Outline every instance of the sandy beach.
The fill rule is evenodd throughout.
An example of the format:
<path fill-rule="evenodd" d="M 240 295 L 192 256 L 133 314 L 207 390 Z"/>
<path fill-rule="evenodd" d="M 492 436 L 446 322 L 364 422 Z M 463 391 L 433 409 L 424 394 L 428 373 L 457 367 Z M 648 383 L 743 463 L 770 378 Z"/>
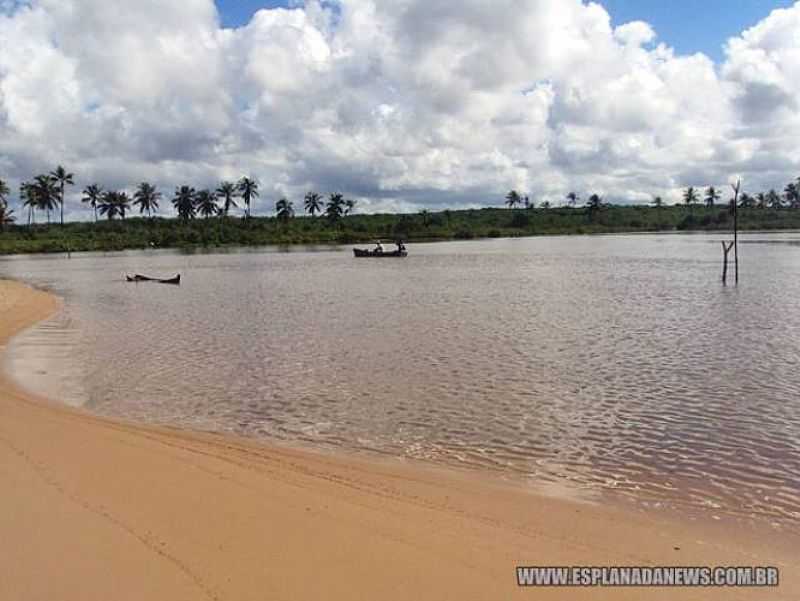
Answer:
<path fill-rule="evenodd" d="M 0 375 L 0 600 L 155 600 L 452 599 L 738 599 L 800 599 L 798 541 L 789 536 L 671 518 L 667 516 L 548 497 L 485 476 L 397 462 L 313 453 L 228 437 L 112 421 L 31 396 Z M 781 587 L 765 589 L 518 588 L 515 573 L 516 565 L 769 565 L 781 568 Z M 0 283 L 0 349 L 17 332 L 57 311 L 59 299 L 16 282 Z"/>

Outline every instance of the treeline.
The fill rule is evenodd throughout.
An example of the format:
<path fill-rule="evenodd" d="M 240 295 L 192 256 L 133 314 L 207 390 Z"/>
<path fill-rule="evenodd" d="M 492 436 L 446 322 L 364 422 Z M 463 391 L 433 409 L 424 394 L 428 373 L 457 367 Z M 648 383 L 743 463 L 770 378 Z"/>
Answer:
<path fill-rule="evenodd" d="M 16 219 L 8 204 L 9 187 L 0 179 L 0 227 L 6 231 L 0 238 L 0 253 L 49 252 L 143 248 L 285 244 L 316 244 L 369 242 L 377 238 L 413 240 L 436 240 L 564 234 L 643 232 L 679 230 L 726 230 L 732 226 L 731 200 L 721 202 L 721 192 L 712 186 L 704 190 L 687 187 L 680 205 L 668 205 L 658 196 L 647 206 L 611 205 L 598 194 L 589 194 L 585 201 L 576 192 L 569 193 L 558 207 L 545 202 L 537 203 L 528 196 L 512 190 L 504 197 L 508 209 L 496 208 L 436 211 L 423 210 L 415 214 L 353 214 L 356 203 L 335 192 L 325 197 L 313 191 L 306 194 L 301 205 L 306 216 L 296 214 L 293 202 L 283 197 L 276 203 L 274 217 L 254 217 L 250 208 L 259 194 L 257 181 L 247 176 L 236 182 L 223 182 L 214 190 L 179 186 L 169 200 L 179 218 L 158 217 L 164 195 L 152 185 L 143 181 L 130 196 L 126 191 L 106 190 L 94 183 L 83 189 L 82 199 L 96 221 L 63 223 L 64 194 L 67 186 L 74 185 L 74 175 L 59 167 L 50 173 L 37 176 L 19 188 L 25 219 Z M 750 195 L 742 192 L 737 206 L 740 229 L 800 229 L 800 178 L 786 186 L 782 194 L 774 190 Z M 51 227 L 53 213 L 59 211 L 61 226 Z M 239 208 L 241 220 L 232 215 Z M 136 210 L 138 217 L 129 216 Z"/>
<path fill-rule="evenodd" d="M 244 219 L 250 219 L 252 202 L 259 196 L 258 183 L 250 177 L 243 177 L 238 182 L 222 181 L 216 190 L 194 188 L 187 185 L 177 187 L 170 201 L 180 220 L 185 221 L 201 217 L 229 216 L 232 210 L 242 205 Z M 147 182 L 141 182 L 131 197 L 125 190 L 107 190 L 98 184 L 91 184 L 83 189 L 81 200 L 93 211 L 95 222 L 101 216 L 110 221 L 118 218 L 124 220 L 129 213 L 137 209 L 140 214 L 151 218 L 159 212 L 163 195 L 155 186 Z M 36 176 L 20 185 L 20 203 L 27 216 L 27 226 L 36 224 L 37 214 L 46 216 L 46 222 L 50 225 L 52 214 L 60 210 L 60 225 L 64 225 L 64 209 L 65 187 L 74 185 L 74 175 L 59 165 L 54 171 Z M 356 204 L 354 200 L 346 199 L 339 193 L 333 193 L 326 199 L 313 191 L 305 195 L 305 209 L 312 217 L 323 213 L 328 220 L 333 222 L 351 213 Z M 10 192 L 8 185 L 0 178 L 0 204 L 3 210 L 4 219 L 0 222 L 0 226 L 14 223 L 16 219 L 8 205 L 7 198 Z M 295 216 L 293 203 L 282 197 L 275 205 L 276 215 L 282 222 Z"/>
<path fill-rule="evenodd" d="M 309 244 L 368 243 L 376 239 L 418 241 L 549 235 L 670 231 L 729 230 L 732 225 L 732 215 L 727 207 L 688 207 L 684 205 L 662 207 L 605 205 L 593 212 L 587 207 L 568 207 L 521 209 L 490 208 L 431 212 L 425 210 L 415 214 L 346 214 L 333 222 L 323 216 L 296 216 L 290 219 L 274 217 L 252 217 L 246 219 L 218 216 L 200 219 L 177 219 L 158 216 L 68 223 L 63 227 L 43 224 L 10 226 L 0 238 L 0 253 L 56 252 L 101 250 L 106 251 L 141 248 L 174 248 Z M 800 229 L 800 210 L 768 208 L 740 208 L 738 216 L 740 230 Z"/>
<path fill-rule="evenodd" d="M 744 191 L 740 191 L 737 204 L 737 208 L 757 208 L 761 209 L 800 208 L 800 176 L 795 181 L 789 182 L 785 187 L 782 194 L 773 189 L 763 192 L 759 192 L 752 195 Z M 707 208 L 712 209 L 717 206 L 722 197 L 721 190 L 713 186 L 707 187 L 704 191 L 693 186 L 688 186 L 682 193 L 683 204 L 690 208 L 703 205 Z M 526 209 L 536 208 L 536 201 L 512 188 L 505 197 L 505 203 L 508 208 L 522 207 Z M 596 193 L 589 195 L 583 207 L 593 212 L 600 210 L 606 205 L 601 196 Z M 566 195 L 564 206 L 575 208 L 581 204 L 580 196 L 575 192 L 571 192 Z M 662 208 L 668 205 L 661 196 L 655 196 L 650 204 L 656 208 Z M 551 202 L 543 201 L 539 206 L 544 209 L 551 209 Z M 734 198 L 729 198 L 724 204 L 733 209 Z"/>

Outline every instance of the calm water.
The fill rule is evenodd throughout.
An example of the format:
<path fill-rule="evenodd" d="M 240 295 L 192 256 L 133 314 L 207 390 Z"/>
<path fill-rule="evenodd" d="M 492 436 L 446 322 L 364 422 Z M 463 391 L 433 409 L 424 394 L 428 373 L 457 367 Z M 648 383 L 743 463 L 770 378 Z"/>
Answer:
<path fill-rule="evenodd" d="M 354 260 L 346 249 L 192 255 L 150 252 L 0 259 L 0 273 L 49 287 L 66 299 L 64 312 L 15 340 L 5 363 L 27 387 L 103 414 L 352 450 L 362 450 L 491 469 L 551 485 L 630 496 L 649 504 L 675 505 L 731 516 L 756 516 L 787 525 L 800 517 L 800 234 L 746 235 L 742 247 L 742 286 L 723 288 L 719 283 L 720 234 L 550 238 L 414 245 L 407 260 Z M 124 272 L 184 274 L 181 287 L 123 282 Z"/>

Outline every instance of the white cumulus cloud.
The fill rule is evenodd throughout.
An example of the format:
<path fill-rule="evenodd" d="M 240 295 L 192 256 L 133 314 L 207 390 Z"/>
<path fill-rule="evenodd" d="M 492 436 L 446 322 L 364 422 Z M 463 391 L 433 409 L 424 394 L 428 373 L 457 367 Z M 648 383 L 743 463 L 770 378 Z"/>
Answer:
<path fill-rule="evenodd" d="M 732 173 L 741 174 L 750 190 L 780 186 L 800 174 L 800 6 L 775 11 L 726 43 L 726 60 L 718 65 L 702 54 L 679 55 L 644 21 L 613 26 L 603 4 L 576 0 L 423 0 L 308 2 L 294 8 L 260 10 L 242 28 L 222 28 L 213 0 L 142 0 L 127 3 L 104 0 L 0 1 L 0 176 L 15 185 L 60 163 L 76 173 L 78 183 L 67 203 L 72 214 L 80 215 L 79 188 L 93 182 L 121 189 L 149 179 L 168 193 L 177 185 L 214 186 L 220 180 L 250 174 L 262 183 L 259 212 L 267 212 L 280 194 L 299 199 L 306 190 L 339 191 L 360 200 L 362 210 L 410 210 L 500 203 L 506 190 L 515 186 L 537 200 L 560 201 L 568 191 L 598 192 L 617 202 L 641 201 L 657 194 L 677 200 L 681 186 L 723 185 Z"/>

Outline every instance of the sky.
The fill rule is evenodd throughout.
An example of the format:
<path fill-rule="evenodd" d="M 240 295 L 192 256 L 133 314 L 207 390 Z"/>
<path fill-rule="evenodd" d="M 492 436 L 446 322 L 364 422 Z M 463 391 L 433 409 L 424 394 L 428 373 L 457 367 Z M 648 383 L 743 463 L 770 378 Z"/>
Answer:
<path fill-rule="evenodd" d="M 539 202 L 561 203 L 570 190 L 585 198 L 594 192 L 615 203 L 647 203 L 656 195 L 677 202 L 686 185 L 725 187 L 732 178 L 742 177 L 747 192 L 781 188 L 800 175 L 800 2 L 607 0 L 598 4 L 571 0 L 309 0 L 287 4 L 224 0 L 144 0 L 126 3 L 103 0 L 0 0 L 0 175 L 16 192 L 21 182 L 62 164 L 75 174 L 76 186 L 68 190 L 67 211 L 71 218 L 88 218 L 80 192 L 89 183 L 131 191 L 140 180 L 155 183 L 168 197 L 178 184 L 215 188 L 220 181 L 254 176 L 262 187 L 255 213 L 270 214 L 281 195 L 300 205 L 305 191 L 340 192 L 357 200 L 359 212 L 402 211 L 499 205 L 511 187 Z"/>
<path fill-rule="evenodd" d="M 785 8 L 794 4 L 792 0 L 602 0 L 600 2 L 610 14 L 612 24 L 617 25 L 636 20 L 642 20 L 650 24 L 662 39 L 666 40 L 678 52 L 685 54 L 703 52 L 715 61 L 723 60 L 723 46 L 726 40 L 758 21 L 775 8 Z M 265 8 L 288 7 L 290 3 L 286 1 L 240 0 L 216 0 L 223 27 L 238 27 L 247 23 L 256 11 Z"/>

